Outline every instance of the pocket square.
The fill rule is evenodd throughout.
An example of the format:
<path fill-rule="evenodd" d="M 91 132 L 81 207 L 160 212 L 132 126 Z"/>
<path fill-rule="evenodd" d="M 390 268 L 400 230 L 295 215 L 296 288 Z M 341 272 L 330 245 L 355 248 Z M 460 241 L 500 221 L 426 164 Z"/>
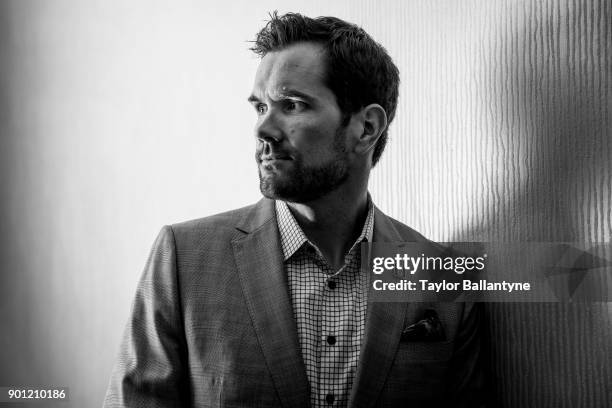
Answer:
<path fill-rule="evenodd" d="M 422 319 L 415 323 L 405 328 L 402 333 L 400 340 L 409 341 L 427 341 L 429 342 L 442 341 L 446 340 L 444 329 L 435 310 L 431 309 L 426 309 Z"/>

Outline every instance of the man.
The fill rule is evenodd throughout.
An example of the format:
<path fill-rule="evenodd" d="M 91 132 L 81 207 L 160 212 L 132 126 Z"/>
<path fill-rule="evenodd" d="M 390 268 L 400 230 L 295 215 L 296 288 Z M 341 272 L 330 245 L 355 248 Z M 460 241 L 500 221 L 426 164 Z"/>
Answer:
<path fill-rule="evenodd" d="M 140 283 L 118 361 L 114 371 L 104 405 L 108 407 L 228 406 L 289 407 L 324 406 L 473 406 L 481 382 L 477 309 L 465 304 L 417 304 L 368 302 L 368 276 L 360 271 L 360 244 L 367 242 L 426 241 L 420 234 L 381 213 L 373 204 L 367 192 L 369 172 L 378 161 L 386 143 L 388 125 L 394 117 L 398 93 L 399 73 L 386 51 L 358 27 L 331 16 L 312 19 L 296 14 L 274 15 L 257 36 L 253 50 L 262 57 L 249 100 L 258 114 L 255 129 L 257 163 L 263 200 L 250 207 L 163 228 L 155 244 Z M 435 341 L 403 334 L 427 312 L 434 313 L 446 336 Z"/>

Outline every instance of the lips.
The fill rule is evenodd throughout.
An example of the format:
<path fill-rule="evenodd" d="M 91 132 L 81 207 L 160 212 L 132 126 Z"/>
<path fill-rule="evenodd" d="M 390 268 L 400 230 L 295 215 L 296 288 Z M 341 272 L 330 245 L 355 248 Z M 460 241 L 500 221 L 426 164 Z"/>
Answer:
<path fill-rule="evenodd" d="M 260 156 L 259 162 L 259 166 L 262 171 L 275 173 L 281 171 L 285 171 L 292 161 L 291 157 L 287 156 L 265 155 L 267 156 Z"/>

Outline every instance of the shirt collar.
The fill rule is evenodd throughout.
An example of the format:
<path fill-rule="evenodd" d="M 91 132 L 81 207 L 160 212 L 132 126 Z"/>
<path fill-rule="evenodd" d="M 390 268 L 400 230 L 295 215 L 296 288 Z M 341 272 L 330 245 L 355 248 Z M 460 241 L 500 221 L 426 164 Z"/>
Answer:
<path fill-rule="evenodd" d="M 277 199 L 275 202 L 277 223 L 279 228 L 282 252 L 284 261 L 288 260 L 302 245 L 307 242 L 314 246 L 307 238 L 303 231 L 295 219 L 286 202 Z M 368 213 L 360 235 L 352 246 L 349 252 L 353 250 L 357 245 L 363 241 L 371 242 L 373 233 L 374 215 L 374 208 L 369 192 L 367 199 Z"/>

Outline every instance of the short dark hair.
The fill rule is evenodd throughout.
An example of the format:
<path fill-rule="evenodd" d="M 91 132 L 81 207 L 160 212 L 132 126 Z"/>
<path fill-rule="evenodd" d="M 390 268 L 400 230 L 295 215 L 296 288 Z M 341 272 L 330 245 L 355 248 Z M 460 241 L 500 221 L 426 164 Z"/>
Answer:
<path fill-rule="evenodd" d="M 386 113 L 389 125 L 393 119 L 397 105 L 399 82 L 399 71 L 384 47 L 377 43 L 360 27 L 335 17 L 324 17 L 310 18 L 297 13 L 289 13 L 279 16 L 277 11 L 270 14 L 270 20 L 257 34 L 252 51 L 262 57 L 269 52 L 280 50 L 292 44 L 300 42 L 311 42 L 320 43 L 325 50 L 328 61 L 326 73 L 326 84 L 334 94 L 343 116 L 341 125 L 346 126 L 352 114 L 371 103 L 381 104 Z M 387 127 L 382 133 L 374 149 L 372 160 L 372 164 L 376 165 L 387 143 Z"/>

